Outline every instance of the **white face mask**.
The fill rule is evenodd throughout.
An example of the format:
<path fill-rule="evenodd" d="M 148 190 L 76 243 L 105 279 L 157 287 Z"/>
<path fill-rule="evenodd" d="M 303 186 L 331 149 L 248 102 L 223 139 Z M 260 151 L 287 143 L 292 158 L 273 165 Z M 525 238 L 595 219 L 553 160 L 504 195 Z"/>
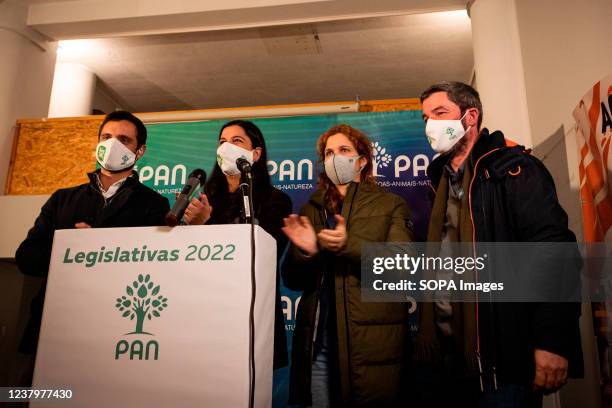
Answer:
<path fill-rule="evenodd" d="M 223 173 L 230 176 L 240 174 L 240 171 L 237 166 L 236 161 L 239 158 L 244 158 L 252 165 L 254 162 L 253 152 L 228 142 L 225 142 L 219 146 L 217 150 L 217 162 Z"/>
<path fill-rule="evenodd" d="M 357 169 L 355 164 L 361 156 L 355 156 L 351 157 L 339 155 L 333 155 L 325 160 L 324 165 L 326 174 L 335 185 L 341 185 L 349 183 L 355 179 L 356 175 L 360 172 L 362 168 Z"/>
<path fill-rule="evenodd" d="M 127 169 L 134 165 L 136 157 L 135 153 L 129 150 L 125 145 L 115 138 L 110 138 L 106 140 L 99 142 L 96 149 L 96 154 L 97 162 L 105 169 L 111 171 L 119 171 Z"/>
<path fill-rule="evenodd" d="M 432 149 L 438 153 L 445 153 L 451 150 L 456 143 L 463 138 L 463 137 L 470 128 L 469 126 L 467 130 L 463 128 L 462 120 L 465 114 L 459 120 L 436 120 L 431 118 L 427 120 L 425 132 Z"/>

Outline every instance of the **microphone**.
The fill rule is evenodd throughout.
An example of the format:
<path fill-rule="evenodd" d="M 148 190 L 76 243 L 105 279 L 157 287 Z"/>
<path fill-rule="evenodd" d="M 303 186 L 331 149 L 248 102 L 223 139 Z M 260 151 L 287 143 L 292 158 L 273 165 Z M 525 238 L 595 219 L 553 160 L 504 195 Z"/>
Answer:
<path fill-rule="evenodd" d="M 241 157 L 236 160 L 236 164 L 238 168 L 243 175 L 245 180 L 241 180 L 240 187 L 239 185 L 242 194 L 243 202 L 243 208 L 245 220 L 246 223 L 252 223 L 252 215 L 251 190 L 253 177 L 251 164 L 244 158 Z"/>
<path fill-rule="evenodd" d="M 252 178 L 252 167 L 248 160 L 242 157 L 241 157 L 236 160 L 236 164 L 241 173 L 245 174 L 248 178 Z"/>
<path fill-rule="evenodd" d="M 193 195 L 201 185 L 204 185 L 206 178 L 206 172 L 201 169 L 194 169 L 189 175 L 188 179 L 172 208 L 166 215 L 165 218 L 166 225 L 172 227 L 178 225 L 184 214 L 184 212 L 191 200 Z"/>

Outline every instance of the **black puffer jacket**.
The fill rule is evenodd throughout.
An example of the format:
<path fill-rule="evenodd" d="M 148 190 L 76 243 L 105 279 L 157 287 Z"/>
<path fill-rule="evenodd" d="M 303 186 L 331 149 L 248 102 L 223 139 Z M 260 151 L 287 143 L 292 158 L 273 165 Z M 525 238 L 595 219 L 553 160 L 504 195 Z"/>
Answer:
<path fill-rule="evenodd" d="M 576 242 L 575 236 L 568 228 L 568 216 L 558 202 L 553 178 L 542 163 L 522 147 L 507 141 L 499 130 L 491 134 L 484 128 L 468 159 L 472 177 L 469 190 L 466 194 L 473 225 L 473 236 L 476 242 Z M 483 360 L 496 367 L 497 376 L 502 382 L 530 384 L 534 377 L 534 349 L 543 349 L 565 357 L 569 360 L 568 375 L 575 378 L 583 376 L 583 363 L 579 328 L 578 323 L 581 311 L 580 303 L 502 303 L 478 304 L 477 316 Z M 439 186 L 448 157 L 439 156 L 428 168 L 428 174 L 434 186 Z M 564 265 L 563 270 L 571 275 L 562 278 L 574 280 L 579 284 L 580 257 L 576 246 L 573 256 L 564 255 L 564 259 L 571 259 L 571 265 Z M 443 220 L 436 220 L 433 214 L 430 223 L 429 240 L 438 240 Z M 472 349 L 476 349 L 478 338 L 461 340 L 473 342 Z M 441 200 L 447 200 L 439 194 L 435 198 L 434 207 Z M 437 237 L 432 226 L 435 222 L 439 227 Z"/>
<path fill-rule="evenodd" d="M 311 372 L 315 336 L 317 331 L 322 281 L 325 274 L 334 274 L 325 281 L 333 281 L 334 302 L 331 306 L 334 318 L 327 326 L 336 332 L 332 337 L 338 341 L 329 347 L 338 347 L 332 351 L 336 361 L 331 362 L 333 399 L 337 405 L 356 407 L 376 407 L 395 406 L 400 403 L 410 352 L 408 318 L 408 307 L 406 303 L 370 303 L 361 301 L 361 247 L 366 242 L 407 242 L 412 240 L 408 210 L 405 201 L 398 196 L 383 192 L 375 184 L 351 183 L 343 203 L 341 215 L 346 219 L 348 236 L 346 248 L 337 254 L 323 251 L 307 259 L 296 246 L 290 246 L 283 272 L 284 281 L 287 287 L 303 293 L 298 309 L 293 340 L 289 404 L 311 405 Z M 317 232 L 326 227 L 326 214 L 323 202 L 324 192 L 318 189 L 301 211 L 301 215 L 307 216 Z"/>
<path fill-rule="evenodd" d="M 26 238 L 20 245 L 15 255 L 19 270 L 27 276 L 47 277 L 54 234 L 55 230 L 75 228 L 75 223 L 84 222 L 96 228 L 151 226 L 164 225 L 164 218 L 169 209 L 169 203 L 167 199 L 138 181 L 138 177 L 135 171 L 109 200 L 105 200 L 97 186 L 96 173 L 89 173 L 90 183 L 55 191 L 44 205 L 32 228 L 30 229 Z M 32 301 L 30 319 L 26 327 L 19 350 L 26 353 L 35 353 L 37 344 L 44 300 L 45 285 Z"/>

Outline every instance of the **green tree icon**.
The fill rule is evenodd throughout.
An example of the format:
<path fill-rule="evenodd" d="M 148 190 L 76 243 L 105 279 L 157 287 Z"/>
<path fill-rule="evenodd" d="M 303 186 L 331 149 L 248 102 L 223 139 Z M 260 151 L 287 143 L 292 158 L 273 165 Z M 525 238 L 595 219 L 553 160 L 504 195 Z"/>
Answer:
<path fill-rule="evenodd" d="M 139 274 L 136 281 L 126 287 L 126 292 L 127 296 L 124 295 L 116 299 L 116 303 L 115 307 L 122 313 L 122 317 L 128 317 L 132 320 L 136 319 L 136 326 L 134 332 L 126 334 L 152 334 L 143 331 L 143 326 L 146 316 L 150 321 L 153 316 L 160 317 L 160 312 L 167 308 L 167 299 L 161 295 L 158 295 L 160 290 L 160 285 L 155 286 L 149 274 L 145 276 Z"/>

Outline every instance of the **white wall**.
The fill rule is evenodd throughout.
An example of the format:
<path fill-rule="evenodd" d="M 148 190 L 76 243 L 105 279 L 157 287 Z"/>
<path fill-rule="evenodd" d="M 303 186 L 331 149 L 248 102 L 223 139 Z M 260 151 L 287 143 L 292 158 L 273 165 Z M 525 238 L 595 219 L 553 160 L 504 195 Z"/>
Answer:
<path fill-rule="evenodd" d="M 574 123 L 571 113 L 586 91 L 596 82 L 612 72 L 611 24 L 612 4 L 611 0 L 590 0 L 578 2 L 571 0 L 516 0 L 516 4 L 521 41 L 526 85 L 534 142 L 539 142 L 555 132 L 562 123 L 565 128 L 572 128 Z"/>
<path fill-rule="evenodd" d="M 45 117 L 47 114 L 56 56 L 56 43 L 43 43 L 44 47 L 38 46 L 35 41 L 40 40 L 25 28 L 25 20 L 27 12 L 22 9 L 21 2 L 14 0 L 6 0 L 0 3 L 0 50 L 2 50 L 2 61 L 0 65 L 0 195 L 4 192 L 13 140 L 15 122 L 19 118 Z M 20 25 L 18 19 L 22 19 Z"/>
<path fill-rule="evenodd" d="M 91 115 L 94 96 L 96 85 L 96 76 L 90 69 L 80 64 L 62 62 L 58 61 L 55 67 L 52 89 L 48 113 L 48 117 L 52 118 L 57 117 L 74 117 Z"/>
<path fill-rule="evenodd" d="M 0 225 L 2 225 L 3 232 L 0 236 L 0 259 L 5 258 L 14 258 L 15 253 L 19 245 L 25 238 L 29 229 L 33 226 L 36 218 L 39 214 L 42 206 L 48 200 L 49 195 L 6 195 L 0 197 Z"/>
<path fill-rule="evenodd" d="M 577 2 L 573 0 L 515 0 L 520 38 L 531 133 L 536 155 L 542 158 L 554 177 L 560 201 L 568 213 L 572 230 L 582 239 L 581 207 L 579 193 L 578 159 L 572 111 L 585 93 L 598 81 L 612 72 L 612 55 L 610 43 L 610 17 L 612 13 L 612 2 L 608 0 L 590 0 Z M 571 381 L 561 392 L 562 407 L 599 407 L 598 368 L 596 364 L 593 330 L 589 307 L 584 307 L 581 322 L 583 345 L 585 356 L 585 381 Z"/>
<path fill-rule="evenodd" d="M 570 215 L 570 221 L 575 232 L 582 236 L 579 193 L 578 161 L 572 112 L 583 95 L 598 81 L 612 72 L 612 62 L 610 20 L 612 13 L 612 2 L 608 0 L 592 0 L 577 2 L 573 0 L 516 0 L 516 6 L 521 40 L 524 71 L 531 130 L 534 146 L 541 144 L 561 130 L 557 138 L 560 144 L 566 144 L 568 178 L 556 177 L 559 194 L 564 200 L 569 200 L 567 191 L 572 190 L 573 201 L 564 203 Z M 555 176 L 560 175 L 565 169 L 564 163 L 559 161 L 553 150 L 562 150 L 562 146 L 550 146 L 546 150 L 553 152 L 545 162 Z"/>
<path fill-rule="evenodd" d="M 474 57 L 474 67 L 478 88 L 483 107 L 483 121 L 482 125 L 490 130 L 501 130 L 507 138 L 527 147 L 533 146 L 529 122 L 529 115 L 525 94 L 524 71 L 521 55 L 521 43 L 519 35 L 517 18 L 513 1 L 503 0 L 478 0 L 471 4 L 469 12 L 471 18 L 472 38 Z"/>

